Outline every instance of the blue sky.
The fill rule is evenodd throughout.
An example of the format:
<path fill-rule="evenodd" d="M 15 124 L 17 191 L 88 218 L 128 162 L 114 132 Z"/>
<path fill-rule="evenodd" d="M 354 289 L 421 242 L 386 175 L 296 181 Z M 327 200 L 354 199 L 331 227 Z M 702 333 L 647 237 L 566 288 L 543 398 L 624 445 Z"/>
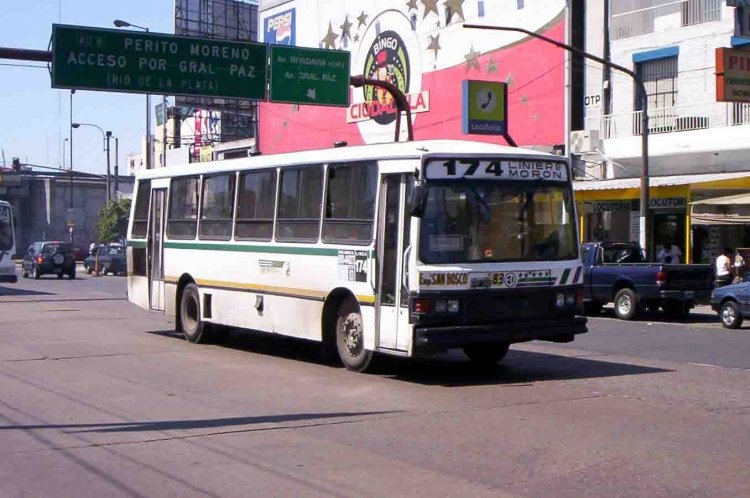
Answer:
<path fill-rule="evenodd" d="M 22 162 L 58 167 L 62 165 L 63 139 L 69 137 L 69 91 L 52 89 L 47 68 L 17 67 L 6 64 L 18 64 L 44 66 L 43 63 L 16 61 L 0 59 L 0 104 L 6 117 L 0 128 L 0 147 L 4 152 L 8 165 L 13 157 L 20 157 Z M 2 0 L 0 20 L 0 46 L 7 47 L 46 50 L 50 39 L 52 23 L 58 23 L 113 28 L 112 21 L 117 18 L 146 27 L 155 32 L 173 33 L 173 0 Z M 121 173 L 126 173 L 125 156 L 132 153 L 140 154 L 142 138 L 145 132 L 145 95 L 85 91 L 78 90 L 73 98 L 74 121 L 96 124 L 119 138 L 119 161 Z M 106 161 L 100 132 L 93 127 L 82 127 L 74 131 L 73 165 L 76 170 L 105 174 Z M 152 107 L 161 99 L 152 97 Z M 112 147 L 112 166 L 114 162 L 114 141 Z M 152 125 L 155 126 L 155 117 L 152 113 Z"/>

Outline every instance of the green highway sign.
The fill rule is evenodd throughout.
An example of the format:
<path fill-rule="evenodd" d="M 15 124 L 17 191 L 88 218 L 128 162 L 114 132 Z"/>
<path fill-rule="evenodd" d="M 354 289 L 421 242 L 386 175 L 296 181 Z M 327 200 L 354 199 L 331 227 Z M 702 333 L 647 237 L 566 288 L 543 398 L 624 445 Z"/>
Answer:
<path fill-rule="evenodd" d="M 320 49 L 312 49 L 279 45 L 271 45 L 270 80 L 270 101 L 316 105 L 349 106 L 350 68 L 350 52 Z"/>
<path fill-rule="evenodd" d="M 53 25 L 53 40 L 52 87 L 137 93 L 148 93 L 172 95 L 191 95 L 266 100 L 266 45 L 259 43 L 239 42 L 151 33 L 62 25 Z"/>

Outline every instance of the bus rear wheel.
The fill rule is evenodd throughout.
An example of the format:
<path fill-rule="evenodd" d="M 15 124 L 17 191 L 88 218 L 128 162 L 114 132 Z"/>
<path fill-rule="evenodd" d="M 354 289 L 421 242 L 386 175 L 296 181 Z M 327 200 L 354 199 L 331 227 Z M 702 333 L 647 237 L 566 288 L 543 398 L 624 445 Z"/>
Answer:
<path fill-rule="evenodd" d="M 344 301 L 339 307 L 337 315 L 336 328 L 336 344 L 339 357 L 346 368 L 349 370 L 357 372 L 364 372 L 371 363 L 373 354 L 372 351 L 366 350 L 364 346 L 363 324 L 361 314 L 358 305 L 353 299 L 349 298 Z"/>
<path fill-rule="evenodd" d="M 198 288 L 194 283 L 188 283 L 184 288 L 181 296 L 179 309 L 180 315 L 180 328 L 186 340 L 193 343 L 201 343 L 204 339 L 204 330 L 206 325 L 201 318 L 200 299 Z"/>
<path fill-rule="evenodd" d="M 505 357 L 509 350 L 510 343 L 500 343 L 498 344 L 480 344 L 464 346 L 463 350 L 465 354 L 475 366 L 482 368 L 494 368 L 498 362 Z"/>

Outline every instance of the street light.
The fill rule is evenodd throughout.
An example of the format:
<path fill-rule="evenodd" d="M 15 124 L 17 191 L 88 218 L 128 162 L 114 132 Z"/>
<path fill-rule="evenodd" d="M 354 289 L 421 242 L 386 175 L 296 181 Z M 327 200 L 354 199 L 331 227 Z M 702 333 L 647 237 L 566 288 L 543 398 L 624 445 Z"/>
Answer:
<path fill-rule="evenodd" d="M 110 139 L 112 135 L 112 131 L 104 131 L 102 128 L 95 124 L 89 123 L 72 123 L 70 127 L 78 129 L 81 126 L 88 126 L 97 128 L 102 134 L 104 145 L 104 149 L 107 155 L 106 182 L 106 201 L 108 205 L 111 200 L 110 177 Z"/>
<path fill-rule="evenodd" d="M 647 250 L 648 236 L 647 231 L 648 227 L 649 193 L 649 166 L 648 143 L 649 128 L 648 121 L 648 96 L 642 80 L 634 71 L 596 56 L 577 48 L 525 29 L 513 27 L 465 24 L 463 28 L 519 32 L 531 37 L 536 38 L 599 63 L 606 67 L 620 71 L 633 79 L 641 105 L 642 165 L 640 180 L 640 218 L 639 222 L 641 247 L 649 254 Z"/>
<path fill-rule="evenodd" d="M 147 169 L 151 168 L 152 143 L 151 136 L 151 112 L 150 114 L 151 103 L 150 94 L 146 94 L 146 154 L 145 161 Z M 113 25 L 119 28 L 130 27 L 140 29 L 148 33 L 149 32 L 149 28 L 130 23 L 120 19 L 113 20 Z"/>

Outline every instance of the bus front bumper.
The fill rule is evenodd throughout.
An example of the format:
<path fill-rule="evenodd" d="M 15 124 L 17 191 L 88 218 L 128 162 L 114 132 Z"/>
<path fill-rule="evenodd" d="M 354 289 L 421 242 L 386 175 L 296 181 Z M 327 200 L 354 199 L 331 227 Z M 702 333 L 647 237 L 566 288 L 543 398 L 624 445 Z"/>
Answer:
<path fill-rule="evenodd" d="M 470 344 L 503 343 L 515 343 L 536 340 L 543 340 L 557 342 L 571 342 L 574 335 L 587 332 L 587 318 L 580 316 L 575 316 L 563 319 L 558 318 L 552 319 L 531 320 L 515 322 L 500 322 L 491 324 L 475 325 L 439 326 L 417 327 L 415 331 L 415 347 L 422 349 L 446 349 L 462 347 Z"/>

